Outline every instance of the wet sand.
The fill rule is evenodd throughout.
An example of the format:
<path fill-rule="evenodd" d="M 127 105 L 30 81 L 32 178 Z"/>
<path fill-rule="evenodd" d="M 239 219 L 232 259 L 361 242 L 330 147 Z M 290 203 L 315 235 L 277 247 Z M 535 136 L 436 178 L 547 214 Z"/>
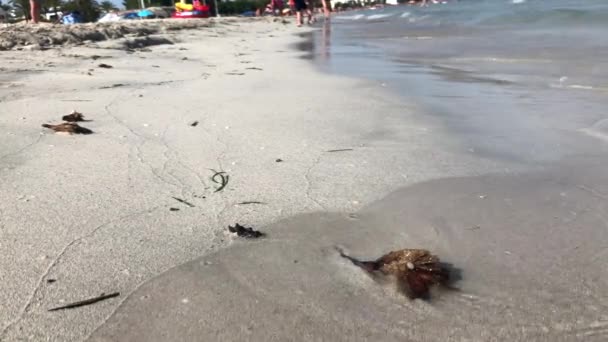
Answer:
<path fill-rule="evenodd" d="M 317 213 L 298 216 L 263 227 L 270 237 L 255 241 L 242 241 L 230 248 L 180 266 L 158 277 L 139 288 L 93 336 L 92 341 L 151 341 L 228 340 L 284 341 L 288 340 L 477 341 L 604 341 L 608 333 L 607 303 L 605 293 L 608 282 L 605 266 L 608 261 L 608 178 L 603 170 L 607 163 L 591 162 L 584 171 L 574 164 L 540 172 L 436 180 L 404 188 L 352 214 Z M 378 283 L 337 253 L 335 246 L 346 248 L 351 255 L 364 259 L 374 259 L 390 250 L 424 247 L 431 249 L 456 268 L 462 278 L 454 282 L 459 291 L 435 291 L 429 301 L 407 299 L 390 283 Z"/>

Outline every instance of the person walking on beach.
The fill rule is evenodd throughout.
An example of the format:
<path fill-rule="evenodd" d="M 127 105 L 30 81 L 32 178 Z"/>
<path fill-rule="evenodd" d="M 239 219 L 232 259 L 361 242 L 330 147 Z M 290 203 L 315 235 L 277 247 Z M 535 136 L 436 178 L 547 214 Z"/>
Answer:
<path fill-rule="evenodd" d="M 317 6 L 320 2 L 322 7 L 323 13 L 325 19 L 328 20 L 330 15 L 330 11 L 328 6 L 327 4 L 328 0 L 309 0 L 307 4 L 308 6 L 308 11 L 312 13 L 312 22 L 316 22 L 316 18 L 315 15 L 317 11 Z"/>
<path fill-rule="evenodd" d="M 274 16 L 278 16 L 282 15 L 282 12 L 284 8 L 284 4 L 283 0 L 271 0 L 270 5 L 271 5 L 271 9 Z"/>
<path fill-rule="evenodd" d="M 325 19 L 329 19 L 330 15 L 330 10 L 328 4 L 328 0 L 321 0 L 322 5 Z"/>
<path fill-rule="evenodd" d="M 32 22 L 36 24 L 37 23 L 39 22 L 40 14 L 40 1 L 42 0 L 30 0 L 30 14 Z"/>
<path fill-rule="evenodd" d="M 312 20 L 312 14 L 308 8 L 306 1 L 307 0 L 293 0 L 296 13 L 296 25 L 299 27 L 303 25 L 303 16 L 305 13 L 308 17 L 308 23 L 310 24 Z"/>

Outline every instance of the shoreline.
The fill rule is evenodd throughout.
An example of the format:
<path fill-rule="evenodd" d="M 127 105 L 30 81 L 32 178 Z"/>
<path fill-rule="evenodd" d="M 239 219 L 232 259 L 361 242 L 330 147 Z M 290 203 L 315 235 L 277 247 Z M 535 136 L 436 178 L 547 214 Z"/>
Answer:
<path fill-rule="evenodd" d="M 371 82 L 320 74 L 287 46 L 297 39 L 292 33 L 302 31 L 277 23 L 239 22 L 210 36 L 206 31 L 181 31 L 175 34 L 176 42 L 133 51 L 82 46 L 41 51 L 3 51 L 0 58 L 11 62 L 12 70 L 44 68 L 47 72 L 21 73 L 19 80 L 3 80 L 8 92 L 3 94 L 0 143 L 5 147 L 1 159 L 3 231 L 1 240 L 13 242 L 3 246 L 5 258 L 1 266 L 11 280 L 0 289 L 1 302 L 8 303 L 2 314 L 3 338 L 10 340 L 25 336 L 41 339 L 81 340 L 93 331 L 138 285 L 171 268 L 231 244 L 234 238 L 224 232 L 227 226 L 236 223 L 260 227 L 297 214 L 318 211 L 354 211 L 401 186 L 434 178 L 470 174 L 473 164 L 485 165 L 474 172 L 494 166 L 433 148 L 435 139 L 427 126 L 412 121 L 404 114 L 414 110 Z M 66 137 L 52 134 L 39 126 L 43 123 L 55 123 L 74 108 L 93 121 L 82 124 L 96 133 L 91 135 Z M 82 309 L 48 313 L 50 307 L 118 290 L 122 296 Z M 223 170 L 231 177 L 227 188 L 216 194 L 210 169 Z M 299 96 L 294 95 L 290 74 L 297 75 Z M 171 197 L 183 199 L 196 207 L 186 207 Z M 238 205 L 249 200 L 267 203 L 260 205 Z M 111 64 L 111 69 L 98 68 L 99 63 Z M 336 149 L 354 149 L 335 153 L 325 152 Z M 339 93 L 350 94 L 345 102 Z"/>
<path fill-rule="evenodd" d="M 557 340 L 570 337 L 603 338 L 607 318 L 598 313 L 608 304 L 601 300 L 601 265 L 608 261 L 601 243 L 606 237 L 598 227 L 605 225 L 607 192 L 602 160 L 574 159 L 546 166 L 539 172 L 522 172 L 511 164 L 463 151 L 457 138 L 416 103 L 375 81 L 323 73 L 292 48 L 302 30 L 289 25 L 245 19 L 219 29 L 187 30 L 169 33 L 171 43 L 130 50 L 113 41 L 41 51 L 0 51 L 0 59 L 13 70 L 34 69 L 46 72 L 16 72 L 19 78 L 1 80 L 0 125 L 0 247 L 4 256 L 0 267 L 11 281 L 0 284 L 0 303 L 8 303 L 0 312 L 1 339 L 133 341 L 199 338 L 234 340 L 304 339 L 362 340 L 366 338 L 393 340 L 501 337 Z M 375 282 L 336 255 L 337 244 L 356 256 L 372 258 L 396 248 L 428 248 L 462 271 L 458 293 L 437 294 L 436 301 L 407 300 L 392 288 Z M 94 135 L 61 137 L 39 127 L 43 123 L 54 123 L 74 109 L 83 112 Z M 51 308 L 105 293 L 120 292 L 119 298 L 72 310 L 47 312 Z M 269 233 L 266 239 L 245 241 L 225 231 L 236 222 Z M 230 180 L 220 192 L 212 179 L 215 170 L 225 171 Z"/>

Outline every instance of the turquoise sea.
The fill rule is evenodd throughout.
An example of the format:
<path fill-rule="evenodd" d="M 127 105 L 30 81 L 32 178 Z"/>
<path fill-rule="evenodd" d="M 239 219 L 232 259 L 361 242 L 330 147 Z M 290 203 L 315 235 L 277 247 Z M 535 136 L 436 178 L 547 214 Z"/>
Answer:
<path fill-rule="evenodd" d="M 420 115 L 438 120 L 461 141 L 463 147 L 496 158 L 531 164 L 557 161 L 573 155 L 589 155 L 594 153 L 594 145 L 608 141 L 608 129 L 599 123 L 608 118 L 608 10 L 608 0 L 453 0 L 443 4 L 436 4 L 425 7 L 404 5 L 336 13 L 330 22 L 322 23 L 310 40 L 301 44 L 318 66 L 325 71 L 374 80 L 405 97 L 421 110 Z"/>

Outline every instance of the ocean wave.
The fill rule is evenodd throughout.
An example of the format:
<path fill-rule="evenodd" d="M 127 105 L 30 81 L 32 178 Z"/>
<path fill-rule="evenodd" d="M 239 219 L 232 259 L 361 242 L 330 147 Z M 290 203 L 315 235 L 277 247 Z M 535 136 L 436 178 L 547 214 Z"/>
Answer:
<path fill-rule="evenodd" d="M 334 17 L 334 19 L 343 20 L 359 20 L 366 17 L 365 16 L 364 14 L 355 14 L 357 15 L 347 16 L 338 16 Z"/>
<path fill-rule="evenodd" d="M 597 138 L 606 142 L 608 142 L 608 119 L 601 119 L 590 126 L 590 127 L 579 129 L 579 131 L 592 137 Z"/>
<path fill-rule="evenodd" d="M 356 14 L 346 15 L 338 15 L 335 19 L 344 20 L 376 20 L 383 19 L 395 22 L 420 26 L 454 26 L 473 27 L 488 26 L 492 27 L 499 26 L 517 27 L 530 26 L 545 28 L 562 27 L 566 25 L 589 26 L 608 26 L 608 1 L 598 0 L 588 0 L 582 5 L 576 0 L 553 0 L 539 1 L 517 0 L 472 0 L 468 1 L 449 2 L 444 6 L 417 7 L 409 8 L 405 12 L 403 6 L 394 6 L 372 11 L 368 10 Z"/>
<path fill-rule="evenodd" d="M 387 13 L 389 14 L 378 14 L 370 15 L 365 18 L 368 20 L 375 20 L 382 19 L 390 17 L 394 16 L 393 15 L 392 13 Z"/>
<path fill-rule="evenodd" d="M 425 20 L 431 17 L 430 15 L 423 15 L 415 17 L 417 16 L 408 17 L 407 20 L 410 23 L 417 23 Z"/>
<path fill-rule="evenodd" d="M 488 16 L 479 22 L 480 24 L 499 25 L 519 25 L 523 24 L 539 26 L 540 25 L 548 26 L 559 25 L 568 25 L 581 24 L 586 25 L 599 24 L 606 25 L 608 22 L 608 5 L 601 8 L 581 8 L 561 7 L 547 8 L 535 7 L 531 8 L 526 4 L 520 6 L 514 6 L 514 9 L 510 11 L 498 11 L 493 14 Z"/>

